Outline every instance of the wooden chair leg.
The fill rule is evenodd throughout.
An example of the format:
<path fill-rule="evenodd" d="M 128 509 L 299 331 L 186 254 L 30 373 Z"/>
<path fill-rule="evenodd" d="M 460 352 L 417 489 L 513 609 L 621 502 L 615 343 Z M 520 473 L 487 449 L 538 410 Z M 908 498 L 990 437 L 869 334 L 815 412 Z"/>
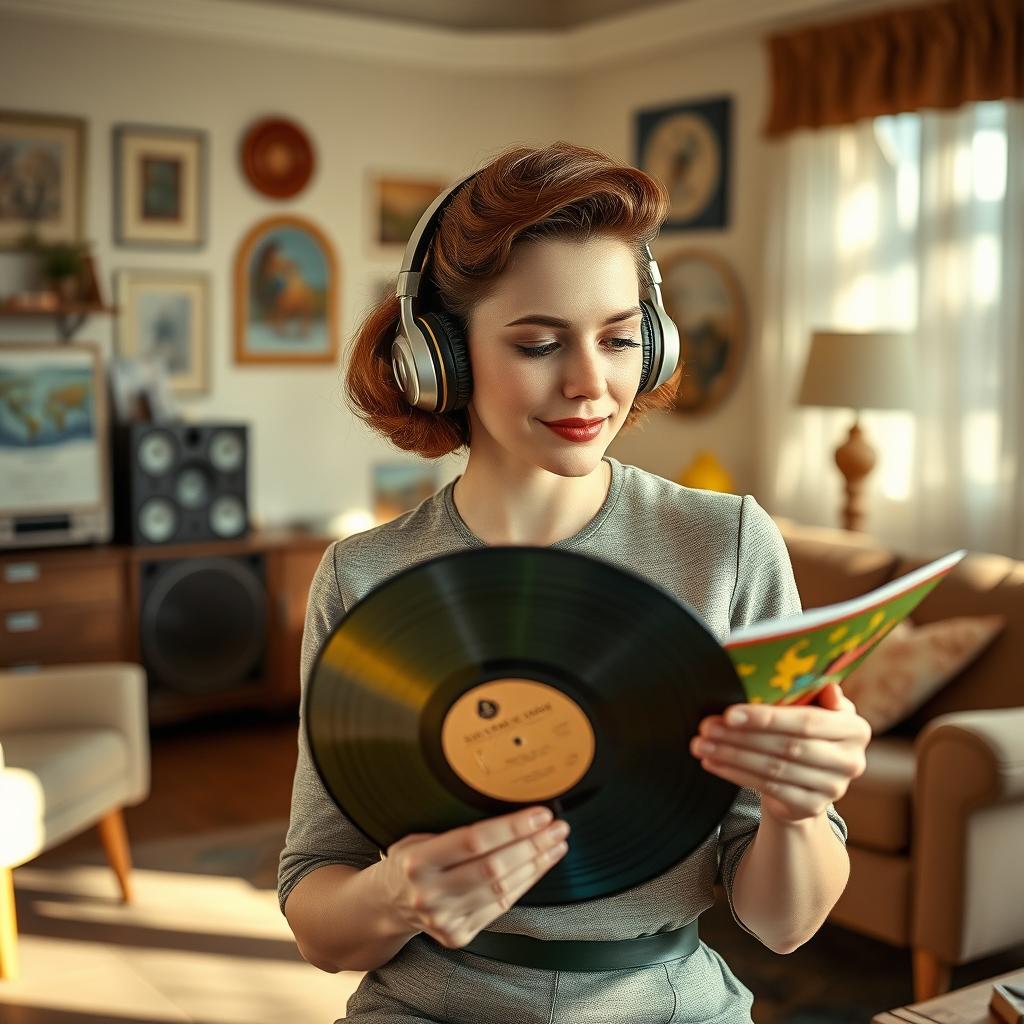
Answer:
<path fill-rule="evenodd" d="M 19 974 L 17 942 L 17 925 L 13 883 L 13 869 L 9 868 L 0 868 L 0 980 L 14 980 Z"/>
<path fill-rule="evenodd" d="M 106 856 L 117 877 L 122 892 L 123 902 L 132 903 L 134 898 L 130 876 L 132 865 L 122 809 L 119 808 L 109 813 L 100 820 L 97 825 Z"/>
<path fill-rule="evenodd" d="M 937 955 L 927 949 L 913 949 L 913 977 L 915 1002 L 921 1002 L 949 992 L 951 978 L 951 966 L 940 960 Z"/>

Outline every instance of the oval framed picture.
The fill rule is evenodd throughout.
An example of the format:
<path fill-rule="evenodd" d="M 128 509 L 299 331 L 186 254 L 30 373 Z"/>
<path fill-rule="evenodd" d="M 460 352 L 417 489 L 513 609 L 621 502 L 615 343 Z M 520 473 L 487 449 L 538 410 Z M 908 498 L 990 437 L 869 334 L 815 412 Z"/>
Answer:
<path fill-rule="evenodd" d="M 265 218 L 252 227 L 240 244 L 235 259 L 235 362 L 240 363 L 335 363 L 338 352 L 337 318 L 338 298 L 337 262 L 330 240 L 314 223 L 297 215 L 282 215 Z"/>
<path fill-rule="evenodd" d="M 710 252 L 697 249 L 684 249 L 658 259 L 662 277 L 662 294 L 664 306 L 678 327 L 680 336 L 680 357 L 684 364 L 675 402 L 675 411 L 686 414 L 704 414 L 718 407 L 734 387 L 747 345 L 747 320 L 740 284 L 733 270 L 722 258 Z"/>

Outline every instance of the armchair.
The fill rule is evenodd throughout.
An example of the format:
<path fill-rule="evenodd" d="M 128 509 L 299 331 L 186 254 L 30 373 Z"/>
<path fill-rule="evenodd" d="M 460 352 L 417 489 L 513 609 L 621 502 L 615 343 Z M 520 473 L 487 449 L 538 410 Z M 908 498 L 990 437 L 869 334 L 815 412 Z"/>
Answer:
<path fill-rule="evenodd" d="M 1012 948 L 1024 940 L 1024 879 L 1019 862 L 1024 846 L 1024 693 L 1019 666 L 1024 662 L 1024 562 L 992 554 L 970 553 L 910 616 L 918 625 L 966 615 L 1004 614 L 1007 627 L 981 656 L 908 718 L 870 740 L 865 773 L 853 781 L 837 808 L 849 828 L 850 881 L 829 917 L 835 923 L 911 951 L 915 1002 L 947 992 L 953 967 Z M 865 534 L 802 524 L 776 517 L 790 555 L 804 608 L 834 603 L 866 592 L 927 562 L 928 557 L 903 557 Z"/>
<path fill-rule="evenodd" d="M 142 802 L 150 791 L 150 760 L 146 678 L 143 667 L 129 662 L 47 667 L 36 671 L 0 671 L 0 979 L 12 979 L 18 975 L 17 932 L 12 869 L 84 829 L 98 824 L 101 841 L 118 880 L 124 902 L 131 902 L 131 861 L 121 808 Z"/>

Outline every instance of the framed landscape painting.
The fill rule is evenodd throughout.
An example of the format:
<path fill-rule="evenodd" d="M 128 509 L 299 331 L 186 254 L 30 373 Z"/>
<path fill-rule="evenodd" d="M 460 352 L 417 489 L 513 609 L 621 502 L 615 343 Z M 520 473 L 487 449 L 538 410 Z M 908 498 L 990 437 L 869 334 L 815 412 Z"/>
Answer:
<path fill-rule="evenodd" d="M 373 218 L 370 250 L 373 255 L 383 258 L 393 255 L 399 259 L 421 216 L 436 198 L 448 188 L 448 183 L 440 177 L 423 178 L 394 174 L 374 173 L 371 177 L 372 200 L 368 207 Z"/>
<path fill-rule="evenodd" d="M 280 215 L 257 222 L 241 242 L 235 258 L 235 360 L 239 363 L 334 363 L 338 355 L 338 264 L 330 240 L 313 222 L 295 215 Z"/>

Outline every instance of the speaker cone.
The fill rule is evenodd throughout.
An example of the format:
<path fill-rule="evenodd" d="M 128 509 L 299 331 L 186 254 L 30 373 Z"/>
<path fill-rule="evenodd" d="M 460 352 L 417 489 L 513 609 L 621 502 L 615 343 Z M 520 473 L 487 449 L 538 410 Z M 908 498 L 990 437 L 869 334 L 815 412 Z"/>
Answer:
<path fill-rule="evenodd" d="M 143 471 L 153 476 L 157 476 L 166 473 L 174 463 L 176 451 L 176 445 L 171 435 L 162 431 L 156 431 L 145 436 L 141 441 L 138 447 L 137 457 L 139 465 Z"/>
<path fill-rule="evenodd" d="M 242 463 L 244 452 L 244 447 L 238 434 L 224 430 L 218 430 L 211 438 L 209 445 L 209 458 L 214 467 L 220 472 L 234 472 L 238 470 Z"/>
<path fill-rule="evenodd" d="M 163 543 L 173 536 L 177 530 L 178 522 L 178 513 L 173 503 L 166 498 L 158 497 L 146 501 L 140 509 L 138 519 L 138 529 L 142 536 L 151 543 Z"/>
<path fill-rule="evenodd" d="M 211 505 L 209 520 L 210 529 L 219 537 L 233 537 L 241 533 L 245 526 L 246 519 L 243 504 L 237 497 L 230 495 L 218 497 Z"/>

